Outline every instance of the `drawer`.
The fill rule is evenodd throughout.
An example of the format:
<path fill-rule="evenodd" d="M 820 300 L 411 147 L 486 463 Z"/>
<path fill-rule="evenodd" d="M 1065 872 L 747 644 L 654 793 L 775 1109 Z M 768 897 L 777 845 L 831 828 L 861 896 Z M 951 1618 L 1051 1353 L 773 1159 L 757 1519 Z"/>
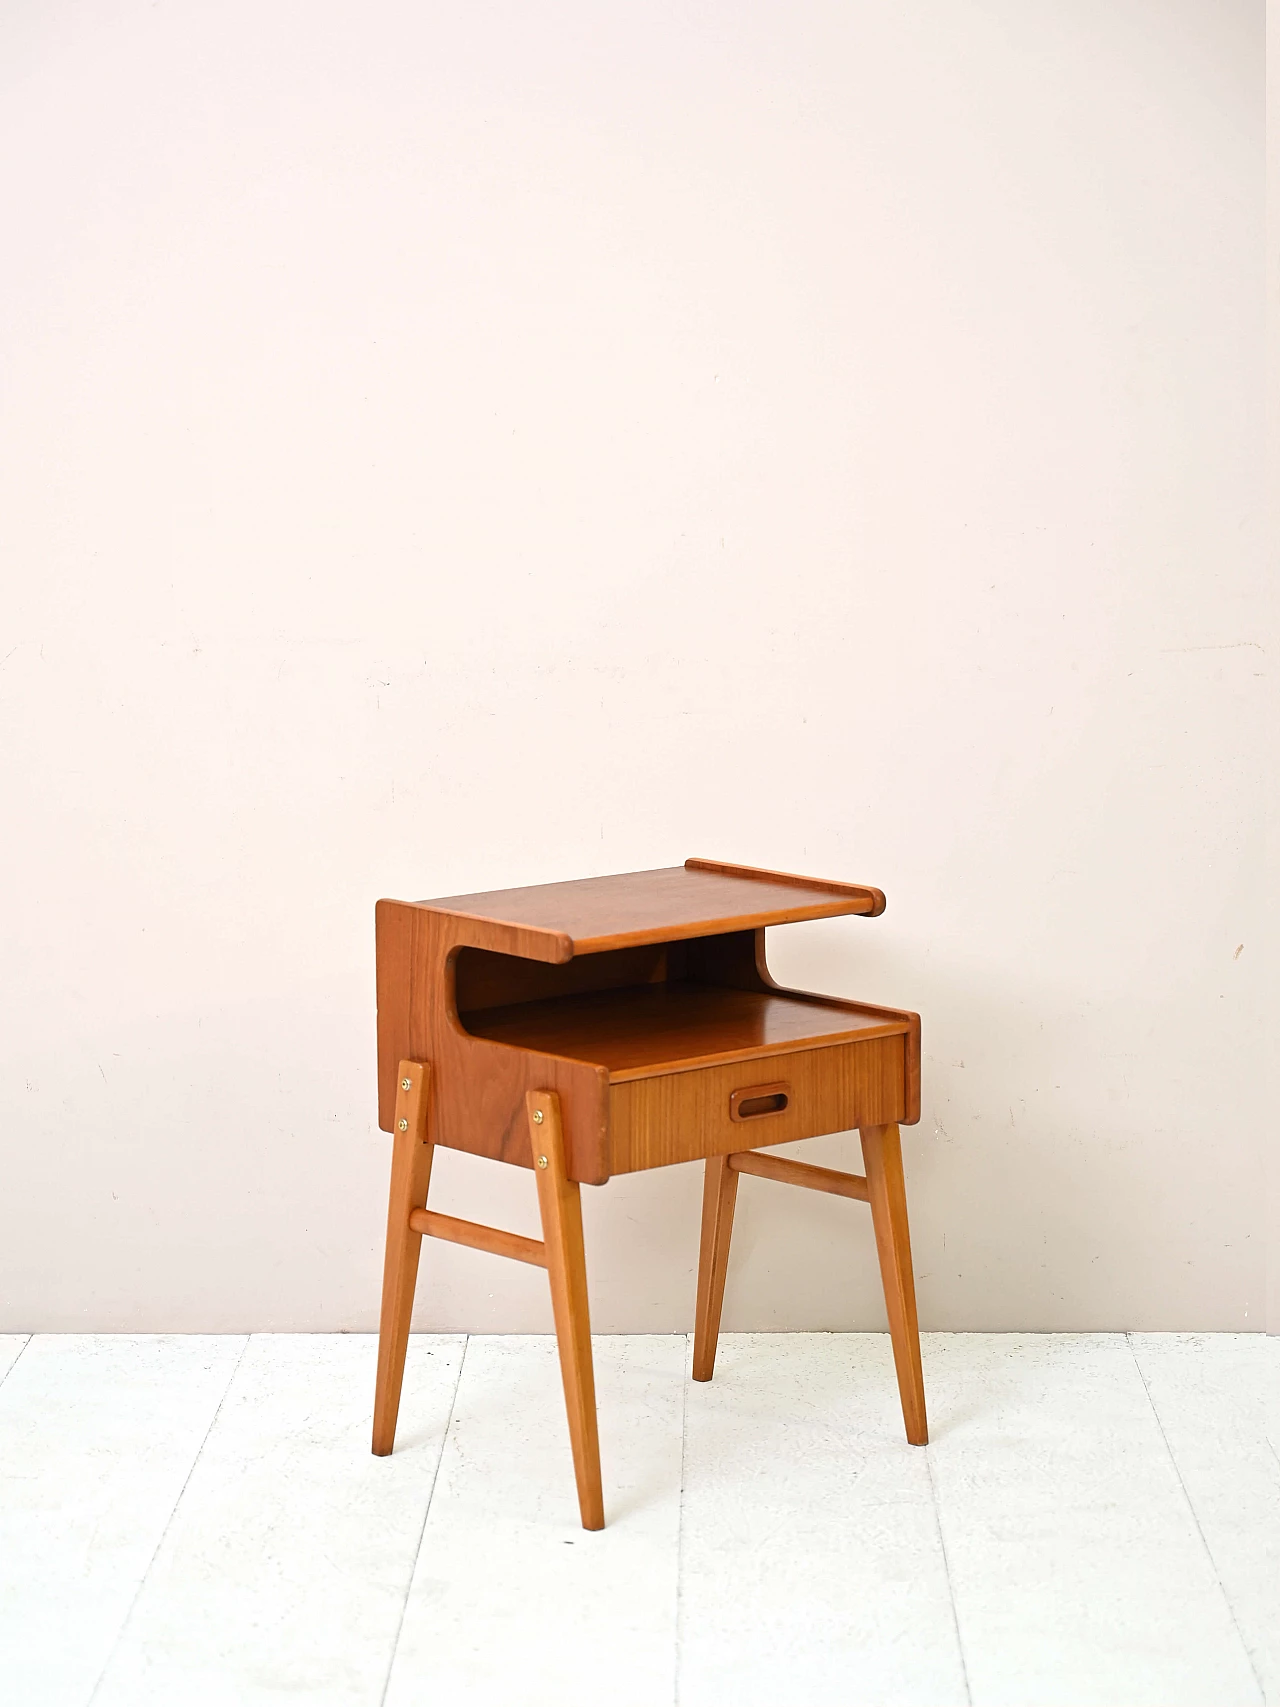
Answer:
<path fill-rule="evenodd" d="M 903 1120 L 907 1117 L 905 1037 L 900 1034 L 687 1070 L 610 1085 L 611 1172 L 615 1174 L 772 1145 L 833 1132 Z"/>

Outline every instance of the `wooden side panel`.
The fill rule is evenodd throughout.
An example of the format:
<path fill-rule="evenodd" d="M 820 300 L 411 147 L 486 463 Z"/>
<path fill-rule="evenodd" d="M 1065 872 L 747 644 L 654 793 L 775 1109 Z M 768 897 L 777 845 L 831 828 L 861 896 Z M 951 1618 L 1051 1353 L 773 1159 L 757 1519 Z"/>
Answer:
<path fill-rule="evenodd" d="M 910 1013 L 905 1016 L 911 1021 L 911 1029 L 905 1041 L 906 1053 L 906 1109 L 899 1123 L 913 1125 L 919 1122 L 921 1111 L 921 1023 L 919 1014 Z"/>
<path fill-rule="evenodd" d="M 469 1035 L 460 1027 L 453 1001 L 451 957 L 468 934 L 467 923 L 406 903 L 379 901 L 376 911 L 378 1004 L 379 1126 L 393 1130 L 398 1063 L 403 1058 L 432 1064 L 429 1121 L 433 1142 L 523 1166 L 532 1167 L 524 1096 L 528 1090 L 554 1090 L 561 1099 L 569 1178 L 585 1183 L 600 1184 L 609 1178 L 607 1072 L 590 1064 L 516 1049 Z"/>
<path fill-rule="evenodd" d="M 742 1062 L 615 1084 L 610 1091 L 612 1172 L 622 1173 L 898 1120 L 906 1101 L 905 1037 L 898 1035 L 768 1057 L 766 1062 Z M 786 1080 L 790 1097 L 786 1110 L 747 1121 L 735 1121 L 729 1112 L 731 1095 L 765 1081 Z"/>
<path fill-rule="evenodd" d="M 411 945 L 407 911 L 392 901 L 382 900 L 377 903 L 375 911 L 378 1089 L 378 1124 L 383 1131 L 393 1132 L 398 1060 L 414 1058 L 408 1045 L 409 1035 L 407 1007 Z"/>

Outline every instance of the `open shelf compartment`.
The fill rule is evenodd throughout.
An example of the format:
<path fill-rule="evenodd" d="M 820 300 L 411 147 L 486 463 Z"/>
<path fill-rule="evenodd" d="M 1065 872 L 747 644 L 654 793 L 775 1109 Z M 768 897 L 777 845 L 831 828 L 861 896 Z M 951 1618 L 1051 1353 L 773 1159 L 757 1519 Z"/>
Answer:
<path fill-rule="evenodd" d="M 504 1005 L 460 1014 L 461 1023 L 470 1034 L 521 1048 L 604 1066 L 614 1083 L 708 1065 L 904 1033 L 906 1021 L 795 993 L 739 989 L 681 980 L 577 993 Z"/>

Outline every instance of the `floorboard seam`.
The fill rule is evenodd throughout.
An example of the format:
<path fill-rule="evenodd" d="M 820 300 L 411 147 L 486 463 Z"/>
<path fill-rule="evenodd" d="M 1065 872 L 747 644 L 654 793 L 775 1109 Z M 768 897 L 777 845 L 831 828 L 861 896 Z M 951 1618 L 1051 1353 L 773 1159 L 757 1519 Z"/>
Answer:
<path fill-rule="evenodd" d="M 243 1360 L 253 1335 L 247 1334 L 209 1423 L 203 1435 L 160 1535 L 139 1581 L 113 1643 L 88 1698 L 87 1707 L 92 1707 L 116 1653 L 119 1649 L 151 1571 L 162 1548 L 188 1486 Z"/>
<path fill-rule="evenodd" d="M 1182 1476 L 1176 1457 L 1170 1444 L 1130 1333 L 1126 1331 L 1125 1338 L 1163 1443 L 1196 1530 L 1235 1631 L 1258 1687 L 1259 1702 L 1265 1704 L 1267 1696 L 1251 1650 L 1243 1635 L 1230 1597 L 1225 1590 L 1217 1564 Z"/>
<path fill-rule="evenodd" d="M 939 1496 L 932 1462 L 930 1445 L 926 1444 L 923 1448 L 929 1480 L 933 1507 L 949 1597 L 966 1701 L 972 1707 L 972 1695 L 963 1640 L 961 1635 L 952 1576 L 942 1522 Z"/>
<path fill-rule="evenodd" d="M 21 1359 L 34 1337 L 34 1334 L 28 1334 L 18 1352 L 8 1367 L 0 1377 L 0 1387 L 7 1380 L 13 1369 Z"/>
<path fill-rule="evenodd" d="M 446 1449 L 471 1336 L 467 1334 L 464 1340 L 448 1414 L 428 1492 L 424 1513 L 392 1644 L 382 1691 L 379 1698 L 379 1707 L 384 1707 L 389 1689 L 396 1656 L 423 1542 L 440 1470 Z"/>
<path fill-rule="evenodd" d="M 690 1336 L 686 1333 L 682 1371 L 681 1456 L 677 1524 L 675 1648 L 672 1707 L 679 1707 L 682 1624 L 683 1611 L 682 1600 L 682 1582 L 685 1478 L 687 1447 L 687 1406 L 691 1376 L 690 1353 Z"/>

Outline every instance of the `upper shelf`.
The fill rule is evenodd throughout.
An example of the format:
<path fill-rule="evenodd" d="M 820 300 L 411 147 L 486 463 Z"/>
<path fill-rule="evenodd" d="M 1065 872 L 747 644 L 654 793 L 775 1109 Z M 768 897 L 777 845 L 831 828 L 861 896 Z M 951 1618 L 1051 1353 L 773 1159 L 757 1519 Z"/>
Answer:
<path fill-rule="evenodd" d="M 874 888 L 691 859 L 683 866 L 436 899 L 418 903 L 431 911 L 476 921 L 476 946 L 562 963 L 579 954 L 712 935 L 757 927 L 850 914 L 876 915 L 885 909 L 884 895 Z"/>

